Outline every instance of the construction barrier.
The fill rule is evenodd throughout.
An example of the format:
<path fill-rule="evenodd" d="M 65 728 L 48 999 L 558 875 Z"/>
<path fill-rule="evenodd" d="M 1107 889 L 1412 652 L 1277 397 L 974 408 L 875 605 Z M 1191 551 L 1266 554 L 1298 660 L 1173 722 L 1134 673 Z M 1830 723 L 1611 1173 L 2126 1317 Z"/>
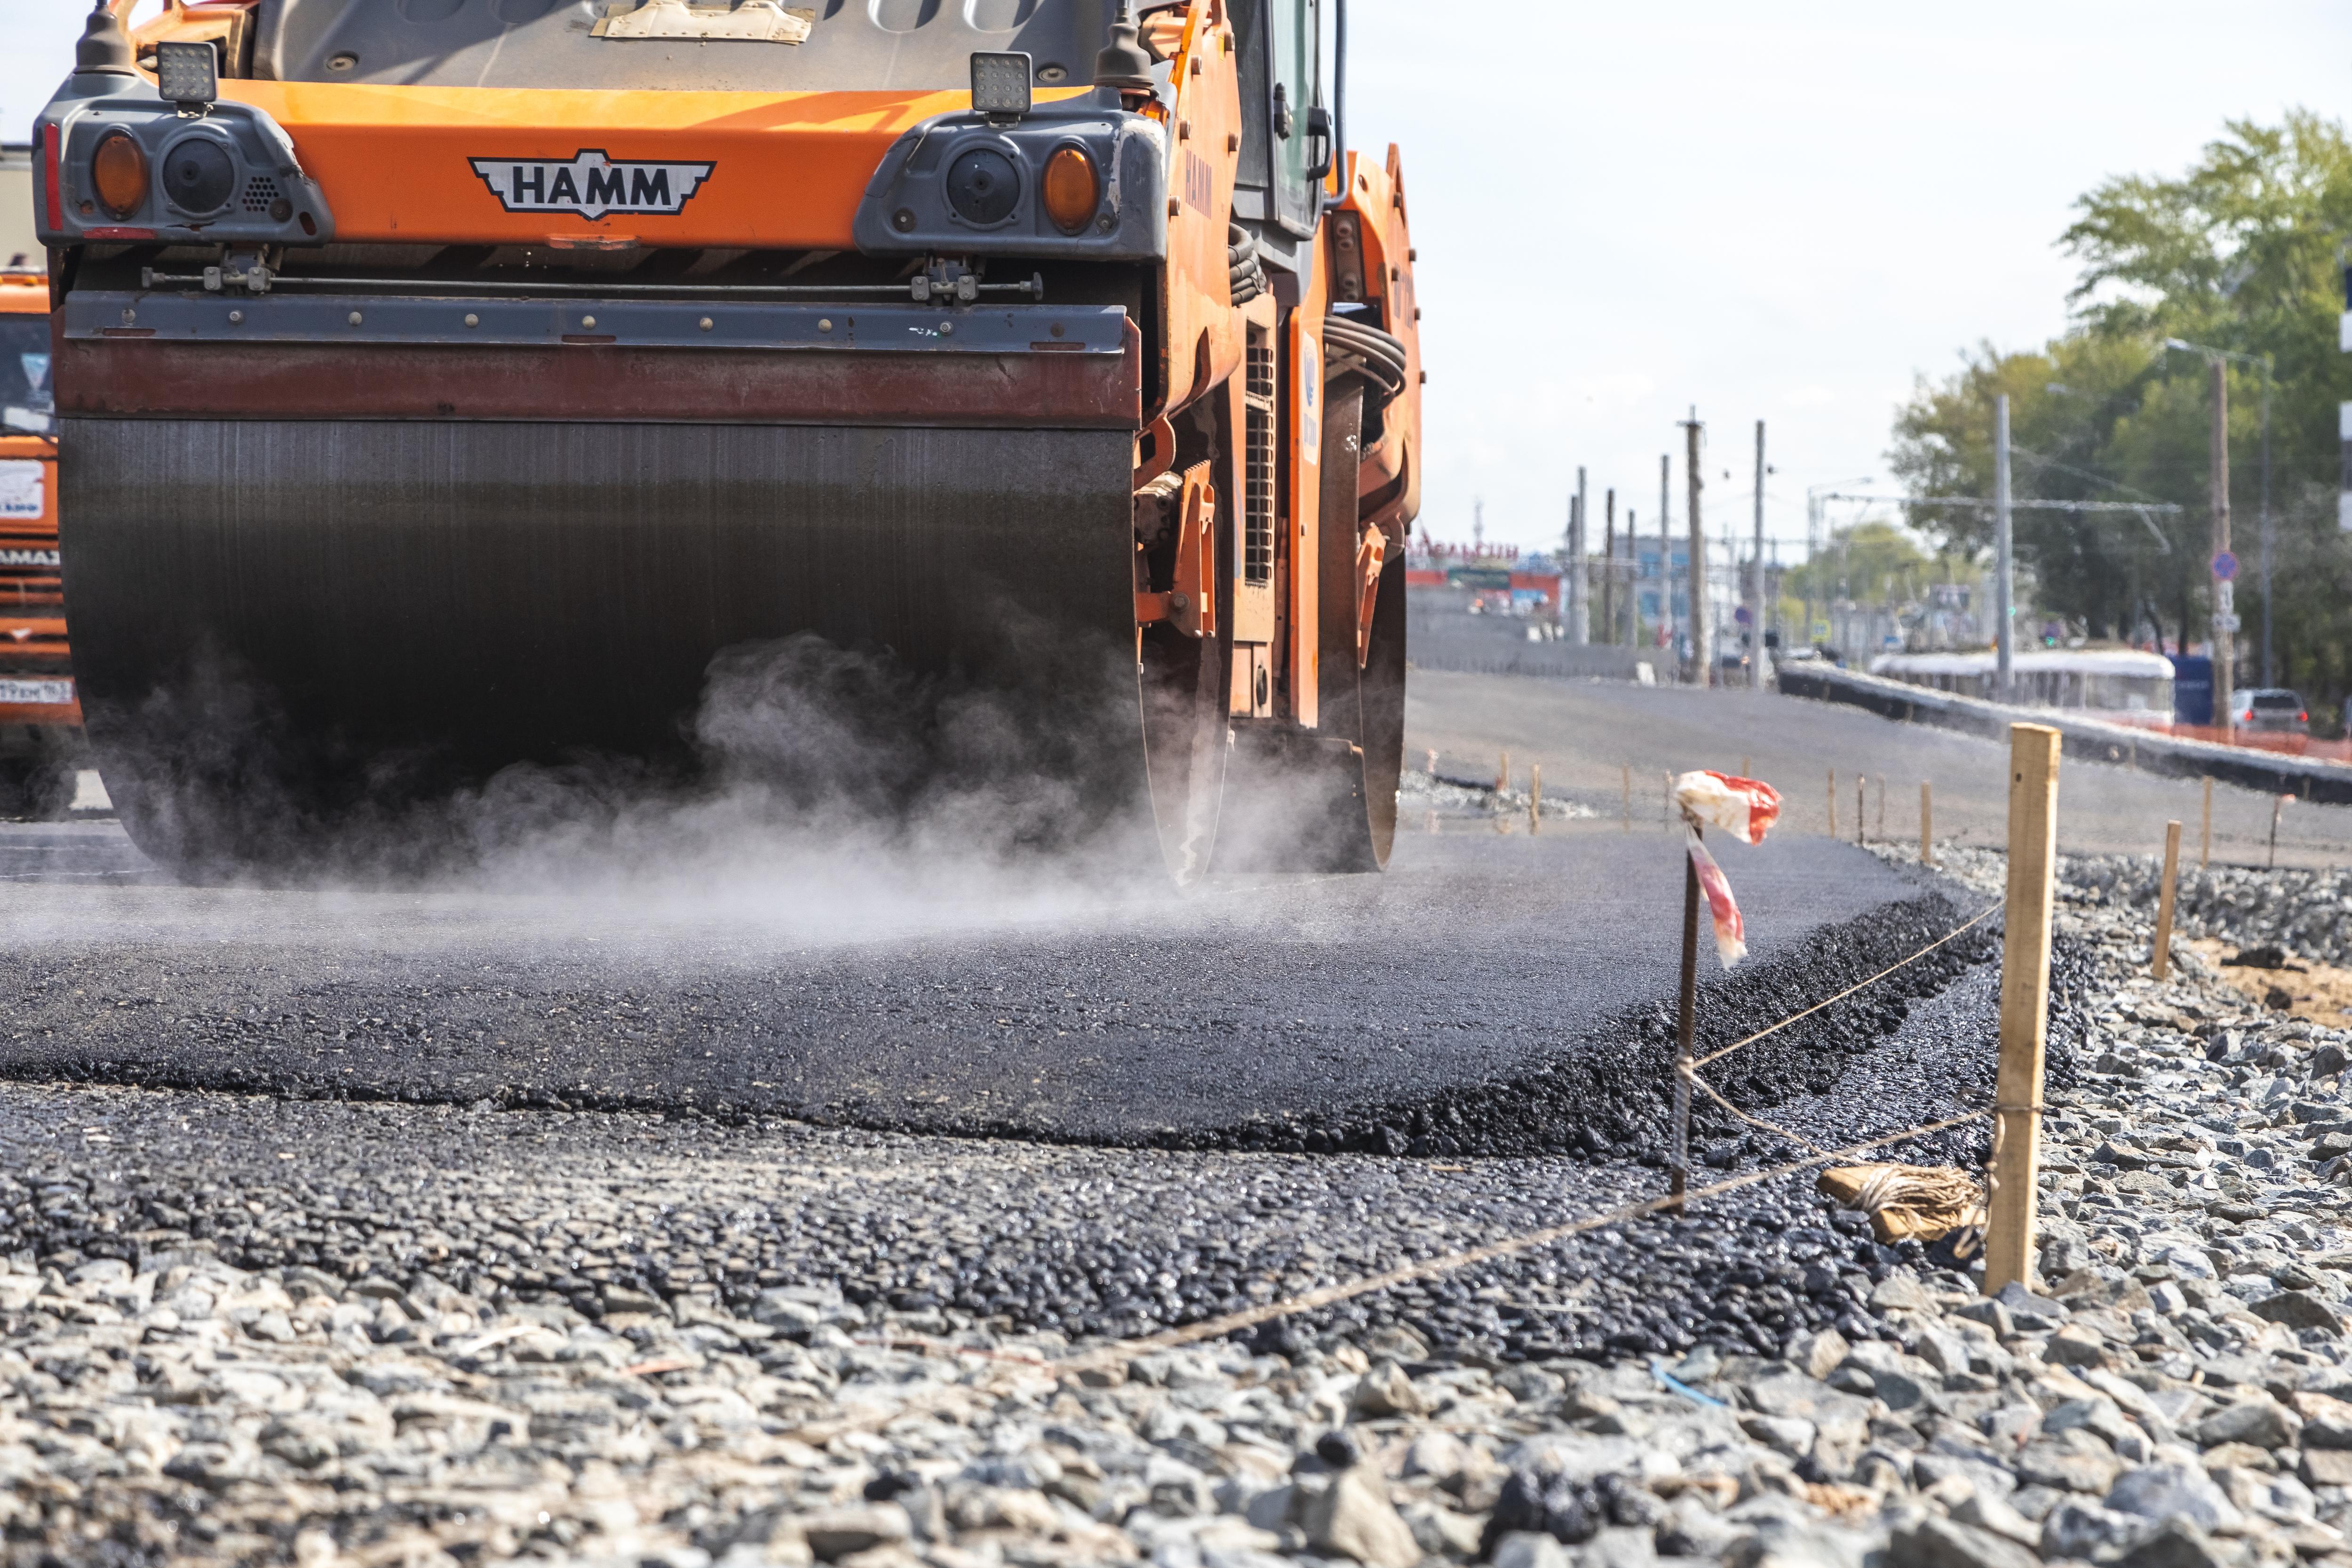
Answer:
<path fill-rule="evenodd" d="M 2036 723 L 2058 731 L 2069 758 L 2124 765 L 2161 776 L 2213 779 L 2275 795 L 2289 795 L 2319 804 L 2352 804 L 2352 766 L 2311 756 L 2294 756 L 2240 744 L 2227 745 L 2103 721 L 2074 710 L 2023 710 L 1834 668 L 1824 663 L 1802 662 L 1780 666 L 1777 679 L 1784 694 L 1856 706 L 1890 719 L 1931 724 L 2000 740 L 2016 722 Z"/>

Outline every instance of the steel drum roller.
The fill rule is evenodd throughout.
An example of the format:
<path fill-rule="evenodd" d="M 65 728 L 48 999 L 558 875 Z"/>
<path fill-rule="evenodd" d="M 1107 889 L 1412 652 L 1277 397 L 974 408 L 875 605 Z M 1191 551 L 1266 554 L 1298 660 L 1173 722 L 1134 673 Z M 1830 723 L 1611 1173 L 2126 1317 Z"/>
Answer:
<path fill-rule="evenodd" d="M 1139 792 L 1143 760 L 1133 709 L 1131 442 L 1123 432 L 674 424 L 79 418 L 68 421 L 62 444 L 68 609 L 81 646 L 78 673 L 104 773 L 142 847 L 183 866 L 209 853 L 192 811 L 236 821 L 282 809 L 331 813 L 374 791 L 445 789 L 516 762 L 554 763 L 594 752 L 681 760 L 709 662 L 722 648 L 803 632 L 892 657 L 908 670 L 1019 692 L 1024 701 L 1069 706 L 1073 723 L 1099 721 L 1108 672 L 1126 671 L 1126 734 L 1080 752 L 1088 798 L 1108 802 Z M 215 747 L 188 746 L 190 728 L 217 729 Z M 217 797 L 258 789 L 254 803 Z"/>

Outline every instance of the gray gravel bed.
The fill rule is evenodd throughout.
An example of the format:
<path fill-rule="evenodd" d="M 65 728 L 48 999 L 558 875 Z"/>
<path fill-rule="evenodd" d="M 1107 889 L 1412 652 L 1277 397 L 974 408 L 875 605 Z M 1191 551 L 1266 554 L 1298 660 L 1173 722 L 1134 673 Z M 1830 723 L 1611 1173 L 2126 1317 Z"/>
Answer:
<path fill-rule="evenodd" d="M 2268 871 L 2230 867 L 2180 869 L 2176 882 L 2176 927 L 2186 937 L 2215 937 L 2247 945 L 2273 944 L 2339 965 L 2352 963 L 2352 869 L 2284 869 Z M 2155 857 L 2117 857 L 2085 860 L 2067 873 L 2087 900 L 2125 908 L 2153 907 L 2158 895 L 2162 862 Z"/>
<path fill-rule="evenodd" d="M 1230 1568 L 1310 1563 L 1617 1568 L 1664 1559 L 1738 1564 L 2352 1564 L 2352 1372 L 2344 1356 L 2352 1260 L 2352 1037 L 2256 1012 L 2188 954 L 2169 985 L 2144 979 L 2148 922 L 2073 862 L 2062 913 L 2082 1070 L 2050 1091 L 2039 1289 L 1986 1300 L 1950 1248 L 1885 1247 L 1795 1178 L 1201 1347 L 1157 1352 L 1106 1340 L 1583 1214 L 1657 1183 L 1648 1166 L 1550 1159 L 1456 1161 L 1083 1149 L 818 1130 L 782 1121 L 292 1102 L 213 1094 L 16 1085 L 0 1096 L 0 1563 L 845 1564 L 852 1568 L 1129 1562 Z M 1980 966 L 1927 999 L 1824 1092 L 1790 1095 L 1774 1117 L 1817 1140 L 1881 1128 L 1905 1079 L 1963 1103 L 1988 1052 L 1991 973 Z M 1717 1126 L 1701 1140 L 1716 1170 L 1748 1170 L 1784 1150 Z M 1981 897 L 2000 882 L 1999 858 L 1953 850 L 1948 870 Z"/>

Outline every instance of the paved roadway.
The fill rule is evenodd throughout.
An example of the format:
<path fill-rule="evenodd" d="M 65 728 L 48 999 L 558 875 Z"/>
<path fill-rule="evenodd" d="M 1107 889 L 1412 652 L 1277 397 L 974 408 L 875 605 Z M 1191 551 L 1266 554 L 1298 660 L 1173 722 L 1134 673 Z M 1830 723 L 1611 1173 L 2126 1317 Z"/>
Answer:
<path fill-rule="evenodd" d="M 1383 1148 L 1432 1128 L 1413 1110 L 1483 1089 L 1479 1139 L 1530 1149 L 1569 1145 L 1592 1119 L 1636 1111 L 1640 1021 L 1660 1019 L 1676 984 L 1682 876 L 1677 837 L 1659 833 L 1406 835 L 1386 877 L 1215 879 L 1192 894 L 1013 880 L 974 870 L 883 866 L 857 890 L 821 864 L 796 888 L 789 864 L 762 868 L 772 886 L 709 879 L 554 891 L 181 889 L 152 877 L 112 825 L 76 824 L 0 832 L 0 867 L 16 880 L 0 919 L 0 981 L 16 998 L 0 1047 L 0 1076 L 436 1102 L 705 1109 L 801 1115 L 855 1125 L 1107 1142 Z M 1953 906 L 1914 877 L 1848 846 L 1801 835 L 1721 852 L 1744 903 L 1755 960 L 1723 981 L 1725 1026 L 1820 996 L 1947 929 Z M 1585 1085 L 1543 1107 L 1511 1089 L 1550 1068 Z"/>
<path fill-rule="evenodd" d="M 1855 775 L 1869 776 L 1865 830 L 1877 834 L 1884 836 L 1916 842 L 1920 781 L 1932 781 L 1936 835 L 1963 843 L 1998 847 L 2005 842 L 2006 757 L 2000 742 L 1879 718 L 1857 709 L 1767 693 L 1414 670 L 1408 690 L 1409 764 L 1435 747 L 1449 775 L 1491 777 L 1505 749 L 1522 782 L 1528 763 L 1541 765 L 1547 792 L 1563 792 L 1612 816 L 1622 810 L 1622 768 L 1632 767 L 1634 822 L 1659 825 L 1663 773 L 1703 765 L 1735 772 L 1745 758 L 1787 798 L 1784 824 L 1801 834 L 1826 832 L 1828 774 L 1839 778 L 1838 827 L 1853 836 Z M 2196 856 L 2201 808 L 2200 784 L 2069 758 L 2061 775 L 2061 847 L 2083 853 L 2160 854 L 2167 818 L 2184 822 L 2186 853 Z M 2276 852 L 2280 865 L 2352 864 L 2352 806 L 2286 805 Z M 2213 791 L 2213 858 L 2221 862 L 2262 866 L 2267 855 L 2273 797 L 2219 784 Z"/>
<path fill-rule="evenodd" d="M 1387 877 L 1221 880 L 1186 895 L 812 845 L 668 864 L 541 866 L 502 889 L 180 889 L 152 873 L 110 822 L 0 826 L 0 979 L 13 1003 L 0 1036 L 0 1162 L 41 1192 L 0 1217 L 0 1245 L 57 1259 L 194 1237 L 235 1260 L 409 1276 L 419 1235 L 509 1266 L 520 1296 L 583 1305 L 615 1281 L 670 1293 L 724 1277 L 729 1300 L 781 1278 L 1094 1333 L 1194 1318 L 1260 1279 L 1299 1286 L 1557 1219 L 1654 1189 L 1682 882 L 1677 835 L 1588 822 L 1531 837 L 1456 818 L 1444 834 L 1407 833 Z M 1722 1063 L 1710 1077 L 1738 1102 L 1830 1144 L 1931 1121 L 1990 1092 L 1994 974 L 1975 938 Z M 1721 1244 L 1768 1253 L 1821 1216 L 1802 1177 L 1716 1202 L 1691 1222 L 1704 1255 L 1609 1232 L 1455 1281 L 1340 1310 L 1412 1321 L 1433 1340 L 1531 1352 L 1650 1333 L 1663 1302 L 1698 1312 L 1720 1299 Z M 1702 1038 L 1715 1044 L 1819 1000 L 1948 930 L 1967 896 L 1802 830 L 1720 853 L 1748 914 L 1753 960 L 1727 977 L 1706 957 Z M 624 1198 L 631 1210 L 611 1268 L 520 1238 Z M 1449 690 L 1423 677 L 1414 713 L 1524 720 L 1530 687 L 1504 680 Z M 1698 1133 L 1711 1168 L 1751 1168 L 1785 1152 L 1701 1106 Z M 1664 755 L 1677 693 L 1618 719 Z M 1144 1301 L 1131 1283 L 1173 1257 L 1181 1290 Z M 1015 1133 L 1049 1142 L 975 1142 L 863 1129 Z M 1438 1161 L 1290 1158 L 1289 1150 L 1424 1153 Z M 1071 1148 L 1071 1142 L 1195 1144 L 1197 1152 Z M 1908 1157 L 1962 1158 L 1958 1133 Z M 1546 758 L 1548 778 L 1577 779 L 1566 748 Z"/>

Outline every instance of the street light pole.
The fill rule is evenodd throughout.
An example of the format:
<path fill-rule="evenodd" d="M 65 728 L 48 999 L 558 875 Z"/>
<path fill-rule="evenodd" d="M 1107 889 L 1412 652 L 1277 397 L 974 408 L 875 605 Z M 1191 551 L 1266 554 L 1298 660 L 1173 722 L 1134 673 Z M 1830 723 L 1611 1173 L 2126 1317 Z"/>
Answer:
<path fill-rule="evenodd" d="M 1588 532 L 1586 469 L 1580 465 L 1577 471 L 1577 484 L 1572 504 L 1570 556 L 1566 576 L 1569 643 L 1578 646 L 1588 644 L 1590 625 L 1587 593 L 1589 588 L 1587 567 Z"/>
<path fill-rule="evenodd" d="M 1706 551 L 1702 521 L 1701 442 L 1703 427 L 1693 406 L 1685 422 L 1686 519 L 1689 539 L 1689 584 L 1687 622 L 1691 644 L 1694 684 L 1703 688 L 1715 685 L 1708 641 L 1710 629 L 1706 601 Z"/>
<path fill-rule="evenodd" d="M 1756 470 L 1754 509 L 1754 560 L 1752 565 L 1752 602 L 1750 628 L 1750 687 L 1760 693 L 1765 687 L 1766 576 L 1764 560 L 1765 526 L 1766 424 L 1760 418 L 1756 425 Z"/>
<path fill-rule="evenodd" d="M 2233 581 L 2221 574 L 2220 559 L 2230 552 L 2231 527 L 2226 363 L 2218 354 L 2210 360 L 2210 499 L 2215 580 L 2211 640 L 2215 721 L 2227 730 L 2232 726 L 2234 711 L 2234 639 L 2239 622 L 2234 611 Z"/>
<path fill-rule="evenodd" d="M 2177 339 L 2166 339 L 2164 349 L 2205 354 L 2209 362 L 2211 390 L 2211 500 L 2215 559 L 2230 550 L 2228 474 L 2226 361 L 2236 360 L 2259 367 L 2262 373 L 2262 492 L 2258 531 L 2260 539 L 2259 579 L 2263 600 L 2263 682 L 2275 684 L 2272 620 L 2270 435 L 2269 411 L 2274 374 L 2272 357 L 2218 349 Z M 2214 580 L 2213 685 L 2216 723 L 2229 727 L 2234 704 L 2234 639 L 2240 622 L 2234 612 L 2234 584 L 2217 574 Z"/>
<path fill-rule="evenodd" d="M 1850 485 L 1874 483 L 1874 477 L 1865 476 L 1855 479 L 1810 486 L 1807 490 L 1807 575 L 1810 582 L 1818 587 L 1822 558 L 1822 534 L 1827 500 Z M 1804 606 L 1806 620 L 1803 639 L 1809 647 L 1812 642 L 1813 601 L 1809 591 Z M 1834 597 L 1825 594 L 1823 606 L 1825 613 L 1834 608 Z"/>
<path fill-rule="evenodd" d="M 2273 525 L 2271 504 L 2271 408 L 2272 390 L 2269 357 L 2265 355 L 2261 409 L 2261 490 L 2259 521 L 2261 584 L 2263 596 L 2263 680 L 2265 688 L 2277 685 L 2273 661 L 2272 558 Z"/>
<path fill-rule="evenodd" d="M 1672 603 L 1673 574 L 1671 567 L 1670 502 L 1670 454 L 1661 454 L 1659 514 L 1660 532 L 1660 626 L 1664 639 L 1661 646 L 1670 651 L 1675 647 L 1676 624 Z"/>
<path fill-rule="evenodd" d="M 2010 407 L 2007 395 L 1999 395 L 1995 405 L 1995 504 L 1996 559 L 1995 604 L 1996 633 L 1996 691 L 2000 700 L 2007 701 L 2011 691 L 2013 656 L 2013 549 L 2010 446 Z"/>

